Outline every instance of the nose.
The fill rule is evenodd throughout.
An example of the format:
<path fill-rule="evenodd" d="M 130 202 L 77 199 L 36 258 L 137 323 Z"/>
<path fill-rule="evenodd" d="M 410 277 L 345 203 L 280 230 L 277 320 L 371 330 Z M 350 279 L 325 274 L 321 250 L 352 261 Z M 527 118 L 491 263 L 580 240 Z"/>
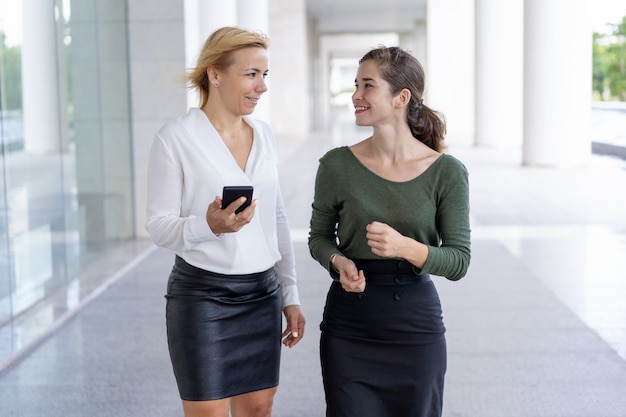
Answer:
<path fill-rule="evenodd" d="M 361 98 L 361 95 L 358 88 L 356 88 L 351 97 L 353 103 L 360 98 Z"/>
<path fill-rule="evenodd" d="M 266 81 L 263 77 L 259 77 L 259 82 L 256 89 L 259 92 L 263 93 L 267 91 L 268 89 Z"/>

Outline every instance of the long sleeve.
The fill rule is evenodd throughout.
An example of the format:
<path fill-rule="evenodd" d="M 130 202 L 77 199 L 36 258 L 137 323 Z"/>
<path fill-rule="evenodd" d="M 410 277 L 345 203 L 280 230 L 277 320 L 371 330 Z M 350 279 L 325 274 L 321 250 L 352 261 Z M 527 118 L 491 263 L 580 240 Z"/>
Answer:
<path fill-rule="evenodd" d="M 182 206 L 184 190 L 184 172 L 179 160 L 177 160 L 158 133 L 153 142 L 150 152 L 147 174 L 147 214 L 146 229 L 152 238 L 155 244 L 172 250 L 176 252 L 185 252 L 204 242 L 219 239 L 211 230 L 204 216 L 198 216 L 194 214 L 184 215 Z"/>
<path fill-rule="evenodd" d="M 457 280 L 465 276 L 469 267 L 471 256 L 470 246 L 469 201 L 469 188 L 468 173 L 464 166 L 454 159 L 455 163 L 446 169 L 446 181 L 442 181 L 438 193 L 437 208 L 435 218 L 441 244 L 430 245 L 428 257 L 421 273 L 428 273 L 445 277 L 451 280 Z"/>
<path fill-rule="evenodd" d="M 290 228 L 283 202 L 280 190 L 277 194 L 276 214 L 277 228 L 278 248 L 282 258 L 276 264 L 275 268 L 280 283 L 283 303 L 283 307 L 300 304 L 296 276 L 295 254 L 291 237 Z"/>
<path fill-rule="evenodd" d="M 329 266 L 329 259 L 332 254 L 339 251 L 338 247 L 336 226 L 339 220 L 339 208 L 336 202 L 337 188 L 341 188 L 341 184 L 334 184 L 334 179 L 333 170 L 328 168 L 322 159 L 318 168 L 315 183 L 314 200 L 312 206 L 312 213 L 310 223 L 310 229 L 308 243 L 311 256 L 319 262 L 323 267 L 327 269 L 333 278 L 338 279 L 338 274 Z"/>

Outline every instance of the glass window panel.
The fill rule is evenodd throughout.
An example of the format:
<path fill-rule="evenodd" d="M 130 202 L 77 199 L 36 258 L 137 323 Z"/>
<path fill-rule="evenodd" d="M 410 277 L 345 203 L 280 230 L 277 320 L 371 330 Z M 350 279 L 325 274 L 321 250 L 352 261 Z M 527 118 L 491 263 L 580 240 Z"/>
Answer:
<path fill-rule="evenodd" d="M 78 304 L 82 295 L 89 294 L 81 290 L 82 272 L 123 241 L 134 238 L 129 96 L 125 4 L 124 0 L 99 1 L 95 0 L 14 0 L 0 3 L 0 330 L 0 357 L 11 353 L 12 347 L 22 345 L 21 341 L 9 340 L 1 335 L 21 333 L 5 330 L 12 320 L 61 290 L 67 291 L 67 306 L 55 305 L 55 313 L 46 315 L 51 324 L 62 313 Z M 40 13 L 27 13 L 35 8 Z"/>

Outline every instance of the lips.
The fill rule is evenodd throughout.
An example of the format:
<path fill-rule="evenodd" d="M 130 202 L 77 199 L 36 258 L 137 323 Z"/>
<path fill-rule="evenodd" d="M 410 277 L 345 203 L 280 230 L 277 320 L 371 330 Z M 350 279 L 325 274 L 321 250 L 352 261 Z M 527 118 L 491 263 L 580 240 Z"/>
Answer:
<path fill-rule="evenodd" d="M 369 109 L 368 107 L 359 106 L 355 106 L 355 114 L 361 113 Z"/>

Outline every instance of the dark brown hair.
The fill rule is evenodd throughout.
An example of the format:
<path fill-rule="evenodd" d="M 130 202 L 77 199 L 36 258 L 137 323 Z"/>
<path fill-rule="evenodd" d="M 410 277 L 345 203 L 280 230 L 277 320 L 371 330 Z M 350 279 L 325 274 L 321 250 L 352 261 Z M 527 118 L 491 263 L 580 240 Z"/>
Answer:
<path fill-rule="evenodd" d="M 446 131 L 446 123 L 445 116 L 440 112 L 434 110 L 423 104 L 423 95 L 425 84 L 425 75 L 423 67 L 418 60 L 402 48 L 381 46 L 368 52 L 359 60 L 359 64 L 368 60 L 372 60 L 378 64 L 381 77 L 389 84 L 392 95 L 396 95 L 404 89 L 408 89 L 411 94 L 410 102 L 407 107 L 407 122 L 414 137 L 438 152 L 445 150 L 444 138 Z"/>

